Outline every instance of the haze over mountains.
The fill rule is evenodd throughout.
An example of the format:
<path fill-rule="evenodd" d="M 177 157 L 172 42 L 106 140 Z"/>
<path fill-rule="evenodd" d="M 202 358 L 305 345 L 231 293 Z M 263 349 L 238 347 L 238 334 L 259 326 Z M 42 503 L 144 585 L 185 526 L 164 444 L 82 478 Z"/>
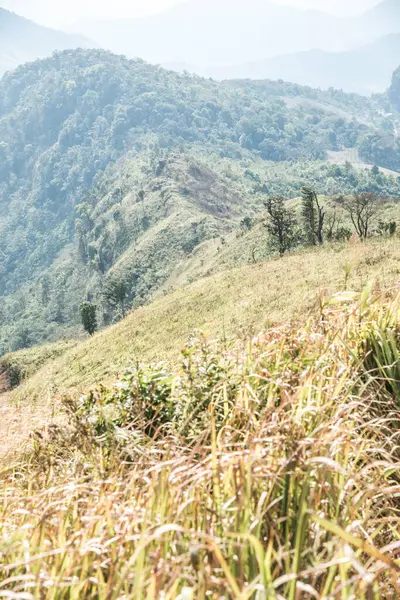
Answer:
<path fill-rule="evenodd" d="M 400 53 L 400 3 L 396 0 L 384 0 L 357 17 L 341 18 L 319 10 L 306 10 L 262 0 L 189 0 L 153 16 L 137 19 L 86 21 L 75 25 L 71 34 L 44 27 L 0 8 L 0 74 L 25 62 L 51 55 L 52 51 L 80 47 L 102 47 L 132 58 L 137 57 L 179 71 L 185 70 L 216 79 L 281 79 L 315 87 L 334 87 L 365 94 L 383 91 L 389 87 L 391 74 L 398 65 Z"/>
<path fill-rule="evenodd" d="M 32 61 L 38 58 L 43 58 L 51 54 L 56 50 L 62 50 L 80 47 L 97 47 L 95 43 L 91 42 L 81 35 L 68 33 L 44 27 L 0 7 L 0 75 L 7 71 L 15 68 L 22 63 Z"/>
<path fill-rule="evenodd" d="M 239 65 L 220 67 L 191 67 L 187 65 L 169 65 L 171 69 L 195 71 L 206 77 L 212 77 L 216 79 L 262 79 L 283 80 L 313 87 L 327 88 L 331 87 L 357 93 L 366 94 L 381 92 L 388 88 L 393 72 L 399 64 L 400 50 L 400 33 L 387 35 L 375 41 L 356 49 L 343 52 L 329 52 L 317 49 L 301 52 L 281 55 L 265 60 Z"/>
<path fill-rule="evenodd" d="M 308 11 L 277 5 L 271 2 L 260 0 L 250 0 L 246 3 L 242 0 L 220 0 L 216 2 L 209 0 L 191 0 L 166 11 L 146 19 L 84 22 L 76 28 L 98 42 L 103 46 L 114 51 L 133 57 L 139 56 L 151 62 L 187 62 L 205 66 L 231 64 L 265 58 L 284 52 L 290 52 L 310 49 L 310 38 L 314 45 L 333 50 L 343 49 L 343 41 L 335 35 L 339 19 L 320 11 Z"/>
<path fill-rule="evenodd" d="M 261 0 L 222 0 L 215 2 L 208 0 L 190 0 L 167 11 L 145 19 L 83 22 L 77 25 L 76 30 L 97 41 L 101 46 L 116 52 L 162 64 L 172 69 L 193 71 L 201 75 L 219 78 L 279 78 L 304 84 L 325 87 L 333 86 L 363 93 L 382 91 L 390 84 L 390 76 L 397 64 L 399 40 L 388 35 L 400 33 L 400 3 L 396 0 L 385 0 L 358 17 L 344 19 L 318 10 L 306 10 L 283 6 Z"/>

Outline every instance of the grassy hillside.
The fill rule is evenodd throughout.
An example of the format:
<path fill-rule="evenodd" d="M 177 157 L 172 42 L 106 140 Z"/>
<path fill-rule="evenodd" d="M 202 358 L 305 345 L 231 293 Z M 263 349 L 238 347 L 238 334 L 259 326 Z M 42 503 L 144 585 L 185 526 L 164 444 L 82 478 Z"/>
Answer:
<path fill-rule="evenodd" d="M 27 273 L 27 281 L 7 295 L 3 308 L 2 334 L 4 346 L 12 349 L 49 339 L 81 334 L 78 304 L 89 296 L 98 306 L 99 326 L 108 325 L 122 315 L 104 299 L 104 288 L 111 279 L 125 280 L 127 292 L 126 303 L 129 307 L 137 307 L 147 302 L 161 292 L 190 282 L 225 265 L 232 266 L 268 257 L 269 253 L 263 221 L 264 201 L 268 195 L 283 193 L 289 197 L 298 196 L 304 184 L 314 185 L 316 190 L 333 194 L 376 189 L 389 198 L 397 197 L 400 187 L 393 176 L 360 168 L 311 162 L 272 164 L 259 159 L 222 159 L 194 152 L 171 153 L 164 159 L 150 159 L 146 153 L 131 154 L 117 163 L 100 181 L 89 198 L 76 209 L 74 238 L 32 284 L 32 272 L 27 267 L 41 264 L 36 251 L 15 271 L 6 277 L 9 284 L 16 283 L 23 270 Z M 381 207 L 382 218 L 398 221 L 400 216 L 397 204 L 389 202 Z M 255 230 L 244 236 L 240 224 L 244 217 L 251 217 Z M 337 206 L 326 198 L 325 203 L 331 212 Z M 343 213 L 342 222 L 352 227 Z M 234 258 L 226 262 L 224 257 L 228 254 Z M 183 281 L 180 274 L 184 272 L 188 275 Z"/>
<path fill-rule="evenodd" d="M 180 76 L 137 60 L 133 61 L 101 51 L 67 51 L 20 68 L 0 80 L 0 294 L 2 309 L 0 324 L 0 354 L 77 334 L 80 327 L 78 306 L 88 298 L 97 303 L 100 327 L 118 320 L 124 311 L 109 302 L 105 293 L 112 279 L 124 277 L 127 293 L 124 304 L 133 309 L 151 299 L 187 261 L 189 256 L 205 242 L 237 232 L 240 220 L 262 209 L 265 195 L 278 193 L 290 198 L 298 195 L 302 185 L 315 185 L 320 193 L 330 194 L 369 190 L 391 197 L 398 196 L 397 153 L 381 123 L 388 106 L 387 98 L 366 99 L 333 91 L 324 93 L 294 85 L 269 82 L 238 82 L 220 83 L 186 75 Z M 379 164 L 390 167 L 396 176 L 325 164 L 333 154 L 351 150 L 360 159 L 374 165 L 374 152 L 379 152 Z M 394 114 L 386 123 L 394 135 L 396 118 Z"/>
<path fill-rule="evenodd" d="M 4 355 L 0 360 L 0 393 L 16 387 L 34 374 L 45 364 L 55 359 L 78 343 L 74 340 L 66 340 L 51 344 L 44 345 L 30 349 L 26 349 Z"/>
<path fill-rule="evenodd" d="M 220 83 L 174 72 L 100 51 L 70 50 L 20 68 L 0 79 L 0 596 L 19 600 L 395 600 L 400 586 L 399 438 L 400 426 L 400 137 L 400 71 L 395 73 L 389 94 L 366 99 L 333 90 L 323 92 L 285 83 L 237 81 Z M 175 10 L 177 15 L 203 8 L 196 0 Z M 83 333 L 82 308 L 92 317 L 90 336 Z M 47 339 L 57 342 L 25 349 Z M 278 16 L 292 9 L 276 8 Z"/>
<path fill-rule="evenodd" d="M 3 470 L 0 481 L 0 578 L 9 595 L 49 598 L 147 599 L 172 598 L 183 600 L 218 598 L 239 600 L 333 598 L 353 597 L 362 600 L 395 598 L 400 568 L 396 550 L 399 544 L 398 477 L 400 318 L 399 301 L 386 301 L 365 293 L 360 296 L 338 294 L 328 299 L 312 314 L 308 324 L 268 328 L 250 340 L 213 344 L 192 340 L 177 367 L 133 368 L 112 390 L 102 387 L 77 400 L 67 400 L 70 424 L 35 436 L 34 450 L 15 467 Z M 374 255 L 373 248 L 363 249 L 365 259 Z M 121 337 L 121 325 L 113 330 L 114 340 Z M 203 298 L 203 317 L 207 310 L 208 295 Z M 324 252 L 324 266 L 329 265 L 329 252 Z M 90 343 L 100 345 L 104 333 Z M 180 316 L 178 301 L 172 316 Z M 285 268 L 294 267 L 292 256 Z M 328 266 L 331 283 L 336 279 Z"/>
<path fill-rule="evenodd" d="M 354 246 L 337 244 L 319 249 L 299 252 L 284 258 L 222 271 L 158 299 L 151 304 L 133 311 L 125 320 L 80 343 L 43 367 L 10 395 L 2 398 L 3 413 L 16 420 L 16 434 L 7 442 L 12 446 L 3 450 L 15 449 L 32 429 L 32 421 L 36 424 L 47 423 L 51 414 L 58 414 L 58 397 L 68 392 L 81 393 L 94 384 L 112 382 L 127 368 L 140 362 L 166 360 L 173 363 L 178 358 L 180 350 L 187 342 L 194 330 L 199 329 L 212 339 L 239 335 L 246 339 L 263 326 L 307 318 L 319 304 L 319 296 L 343 290 L 361 291 L 371 280 L 375 281 L 375 289 L 390 290 L 399 281 L 400 267 L 400 243 L 398 239 L 372 241 Z M 176 285 L 183 285 L 187 280 L 187 273 L 177 275 Z M 231 256 L 220 257 L 223 263 L 232 264 Z M 195 278 L 200 277 L 202 272 L 195 272 Z M 8 425 L 5 417 L 2 428 Z"/>
<path fill-rule="evenodd" d="M 126 303 L 129 307 L 144 304 L 168 278 L 176 267 L 186 261 L 196 247 L 207 240 L 223 237 L 238 227 L 243 216 L 256 209 L 259 201 L 244 188 L 238 190 L 223 172 L 217 173 L 208 163 L 187 155 L 173 155 L 164 160 L 149 161 L 147 155 L 140 154 L 120 162 L 96 189 L 93 197 L 80 205 L 76 212 L 74 241 L 62 250 L 47 269 L 37 275 L 32 287 L 31 274 L 27 274 L 27 281 L 8 294 L 2 329 L 4 344 L 14 341 L 29 346 L 33 341 L 80 333 L 79 303 L 89 297 L 97 304 L 99 325 L 106 325 L 121 316 L 104 298 L 104 288 L 110 280 L 123 280 L 126 284 Z M 15 283 L 23 268 L 23 264 L 7 277 L 9 284 Z M 38 266 L 37 258 L 31 256 L 30 260 Z"/>

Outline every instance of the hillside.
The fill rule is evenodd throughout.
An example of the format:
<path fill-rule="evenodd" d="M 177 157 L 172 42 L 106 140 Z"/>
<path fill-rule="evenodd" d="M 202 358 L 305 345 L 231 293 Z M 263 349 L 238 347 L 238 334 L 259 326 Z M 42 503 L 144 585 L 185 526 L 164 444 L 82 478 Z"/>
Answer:
<path fill-rule="evenodd" d="M 7 594 L 74 595 L 81 597 L 155 599 L 166 590 L 181 600 L 209 597 L 210 589 L 222 598 L 283 597 L 295 600 L 298 590 L 333 596 L 342 588 L 361 600 L 392 597 L 400 568 L 395 551 L 398 546 L 397 497 L 398 493 L 399 309 L 398 286 L 390 290 L 399 273 L 399 240 L 386 243 L 338 246 L 292 256 L 209 279 L 130 315 L 128 319 L 43 367 L 19 393 L 19 404 L 7 405 L 4 395 L 0 404 L 3 453 L 19 444 L 18 465 L 6 459 L 0 477 L 0 578 L 8 587 Z M 145 365 L 145 357 L 175 356 L 189 329 L 211 320 L 212 338 L 193 335 L 173 362 Z M 72 392 L 63 398 L 63 420 L 55 393 L 96 380 L 98 375 L 105 382 L 83 395 Z M 107 383 L 122 360 L 132 367 L 111 388 Z M 364 292 L 331 293 L 343 287 L 348 262 L 353 266 L 348 283 Z M 22 443 L 28 431 L 38 426 L 29 446 Z M 365 281 L 379 273 L 374 293 Z M 287 321 L 279 327 L 270 324 L 275 317 Z M 231 341 L 227 334 L 234 329 L 239 336 Z M 219 343 L 212 340 L 219 333 L 224 335 Z"/>
<path fill-rule="evenodd" d="M 14 13 L 8 11 L 0 7 L 0 77 L 5 72 L 14 69 L 21 64 L 51 55 L 54 51 L 80 47 L 85 48 L 98 46 L 81 35 L 70 34 L 44 27 L 37 24 Z"/>
<path fill-rule="evenodd" d="M 54 348 L 54 360 L 48 359 L 49 354 L 43 354 L 40 349 L 33 349 L 25 356 L 8 357 L 7 362 L 24 371 L 24 361 L 29 365 L 36 364 L 39 371 L 35 374 L 30 366 L 26 367 L 31 377 L 12 393 L 10 407 L 6 396 L 0 396 L 4 418 L 1 422 L 9 429 L 13 423 L 13 437 L 8 436 L 7 448 L 15 447 L 32 429 L 34 423 L 39 424 L 48 421 L 49 414 L 57 414 L 57 403 L 59 396 L 68 392 L 81 393 L 94 384 L 112 382 L 128 367 L 136 362 L 165 360 L 175 362 L 181 349 L 196 329 L 200 329 L 211 339 L 237 334 L 246 339 L 263 326 L 306 318 L 316 309 L 319 294 L 330 294 L 346 289 L 360 291 L 372 280 L 377 290 L 390 290 L 399 280 L 400 245 L 397 238 L 390 240 L 381 239 L 352 247 L 347 244 L 302 251 L 287 257 L 251 265 L 251 257 L 246 258 L 250 264 L 232 269 L 236 259 L 233 250 L 237 248 L 236 239 L 228 240 L 226 249 L 213 248 L 215 274 L 204 278 L 203 264 L 213 265 L 211 260 L 200 253 L 195 262 L 199 270 L 196 275 L 197 282 L 187 286 L 186 272 L 181 274 L 180 289 L 132 312 L 126 319 L 69 349 L 57 359 L 60 346 Z M 248 250 L 259 234 L 255 229 L 242 242 Z"/>
<path fill-rule="evenodd" d="M 398 195 L 398 182 L 391 176 L 325 166 L 332 154 L 354 149 L 361 161 L 400 171 L 398 155 L 390 142 L 386 153 L 386 131 L 382 147 L 380 126 L 386 99 L 365 100 L 361 97 L 334 92 L 324 93 L 290 84 L 234 82 L 224 84 L 167 71 L 140 61 L 132 61 L 101 51 L 74 50 L 32 63 L 4 76 L 0 83 L 0 295 L 2 302 L 0 353 L 75 335 L 81 332 L 78 305 L 87 298 L 97 302 L 99 325 L 106 325 L 121 317 L 124 309 L 104 298 L 109 285 L 123 277 L 126 284 L 126 307 L 136 307 L 150 300 L 201 243 L 235 232 L 243 218 L 261 211 L 267 193 L 298 197 L 302 186 L 316 183 L 319 194 L 371 191 L 394 197 Z M 379 144 L 379 160 L 374 160 L 377 140 Z"/>
<path fill-rule="evenodd" d="M 24 600 L 395 600 L 400 584 L 400 66 L 385 93 L 367 97 L 330 88 L 326 91 L 283 81 L 235 79 L 220 82 L 173 71 L 101 50 L 69 49 L 22 66 L 0 78 L 0 598 Z M 136 25 L 143 29 L 132 38 L 132 23 L 106 25 L 122 43 L 164 45 L 165 53 L 192 41 L 203 45 L 204 60 L 210 60 L 222 42 L 224 52 L 252 53 L 259 44 L 310 44 L 311 37 L 326 44 L 347 45 L 345 27 L 351 22 L 255 0 L 190 0 Z M 396 13 L 396 4 L 387 0 L 368 15 L 382 28 Z M 360 75 L 374 77 L 378 49 L 364 48 Z M 236 40 L 224 34 L 228 14 Z M 357 68 L 348 51 L 342 65 Z M 397 47 L 397 33 L 387 44 Z"/>

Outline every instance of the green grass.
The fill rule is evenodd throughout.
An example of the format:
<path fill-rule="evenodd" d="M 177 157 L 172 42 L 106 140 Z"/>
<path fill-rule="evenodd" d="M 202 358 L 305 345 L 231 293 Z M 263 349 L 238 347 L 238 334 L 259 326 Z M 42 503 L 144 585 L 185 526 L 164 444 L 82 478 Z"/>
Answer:
<path fill-rule="evenodd" d="M 36 437 L 33 451 L 2 473 L 0 488 L 0 593 L 15 598 L 115 600 L 119 599 L 278 600 L 340 599 L 377 600 L 397 597 L 400 569 L 397 550 L 400 542 L 398 451 L 400 394 L 389 386 L 394 367 L 382 361 L 382 352 L 400 352 L 400 300 L 376 299 L 367 288 L 362 294 L 321 295 L 318 310 L 314 310 L 306 324 L 269 328 L 249 339 L 209 344 L 203 337 L 189 344 L 175 364 L 130 371 L 113 388 L 102 387 L 81 399 L 66 399 L 71 417 L 69 427 L 49 430 L 46 436 Z"/>

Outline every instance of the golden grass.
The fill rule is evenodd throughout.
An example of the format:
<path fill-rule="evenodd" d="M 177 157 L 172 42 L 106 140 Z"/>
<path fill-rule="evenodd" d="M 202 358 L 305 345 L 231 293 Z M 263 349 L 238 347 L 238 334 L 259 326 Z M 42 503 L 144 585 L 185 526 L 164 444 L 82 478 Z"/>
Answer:
<path fill-rule="evenodd" d="M 16 369 L 21 380 L 25 380 L 33 375 L 48 362 L 57 358 L 75 346 L 79 342 L 75 340 L 62 340 L 60 341 L 36 347 L 20 350 L 16 352 L 4 355 L 0 360 L 0 371 L 9 369 L 10 367 Z"/>
<path fill-rule="evenodd" d="M 38 395 L 50 389 L 57 394 L 76 387 L 80 392 L 94 383 L 111 381 L 122 369 L 137 361 L 169 358 L 177 354 L 191 332 L 200 327 L 216 337 L 237 333 L 239 328 L 261 327 L 269 323 L 282 323 L 309 313 L 313 309 L 321 290 L 328 289 L 333 292 L 343 290 L 346 281 L 348 289 L 359 291 L 373 278 L 381 288 L 388 288 L 400 280 L 400 239 L 373 241 L 353 247 L 339 245 L 304 251 L 278 259 L 226 271 L 204 279 L 135 311 L 120 323 L 103 331 L 72 349 L 42 370 L 16 395 L 17 399 L 36 390 Z M 51 382 L 52 388 L 44 387 Z"/>
<path fill-rule="evenodd" d="M 59 358 L 48 363 L 23 385 L 15 391 L 7 404 L 10 418 L 17 404 L 19 410 L 27 406 L 46 423 L 46 414 L 56 411 L 57 396 L 71 390 L 79 394 L 94 384 L 113 381 L 125 368 L 138 362 L 162 359 L 173 360 L 194 330 L 201 329 L 216 337 L 245 334 L 269 324 L 280 323 L 304 317 L 313 310 L 321 290 L 328 289 L 333 292 L 345 289 L 361 290 L 370 279 L 376 280 L 376 287 L 388 288 L 400 280 L 400 241 L 396 239 L 374 240 L 353 247 L 349 245 L 334 245 L 300 252 L 278 259 L 225 271 L 203 279 L 185 288 L 181 289 L 131 313 L 124 321 L 99 333 L 68 351 Z M 29 422 L 21 425 L 21 437 L 30 431 Z"/>
<path fill-rule="evenodd" d="M 43 403 L 38 407 L 34 403 L 26 402 L 16 405 L 12 400 L 12 396 L 10 390 L 0 394 L 0 457 L 4 459 L 18 451 L 21 442 L 31 431 L 45 422 L 53 416 L 49 411 L 47 403 Z M 31 377 L 47 363 L 54 360 L 75 346 L 79 342 L 75 340 L 68 340 L 45 345 L 8 354 L 2 357 L 0 361 L 0 370 L 3 374 L 2 380 L 6 387 L 10 384 L 9 373 L 17 381 L 24 381 Z"/>
<path fill-rule="evenodd" d="M 354 305 L 348 300 L 354 296 L 321 297 L 321 306 L 305 326 L 272 328 L 246 342 L 195 346 L 169 380 L 169 397 L 164 400 L 178 411 L 183 401 L 193 413 L 193 426 L 199 402 L 205 402 L 197 437 L 186 438 L 177 419 L 151 439 L 140 422 L 121 421 L 116 406 L 125 411 L 128 403 L 152 406 L 158 390 L 164 390 L 164 383 L 156 381 L 139 396 L 139 375 L 110 391 L 103 389 L 80 405 L 76 431 L 41 441 L 29 458 L 1 475 L 0 486 L 0 596 L 30 600 L 168 600 L 395 600 L 400 590 L 399 419 L 399 395 L 390 395 L 386 385 L 400 367 L 382 363 L 382 356 L 400 357 L 400 300 L 381 304 L 365 293 Z"/>

